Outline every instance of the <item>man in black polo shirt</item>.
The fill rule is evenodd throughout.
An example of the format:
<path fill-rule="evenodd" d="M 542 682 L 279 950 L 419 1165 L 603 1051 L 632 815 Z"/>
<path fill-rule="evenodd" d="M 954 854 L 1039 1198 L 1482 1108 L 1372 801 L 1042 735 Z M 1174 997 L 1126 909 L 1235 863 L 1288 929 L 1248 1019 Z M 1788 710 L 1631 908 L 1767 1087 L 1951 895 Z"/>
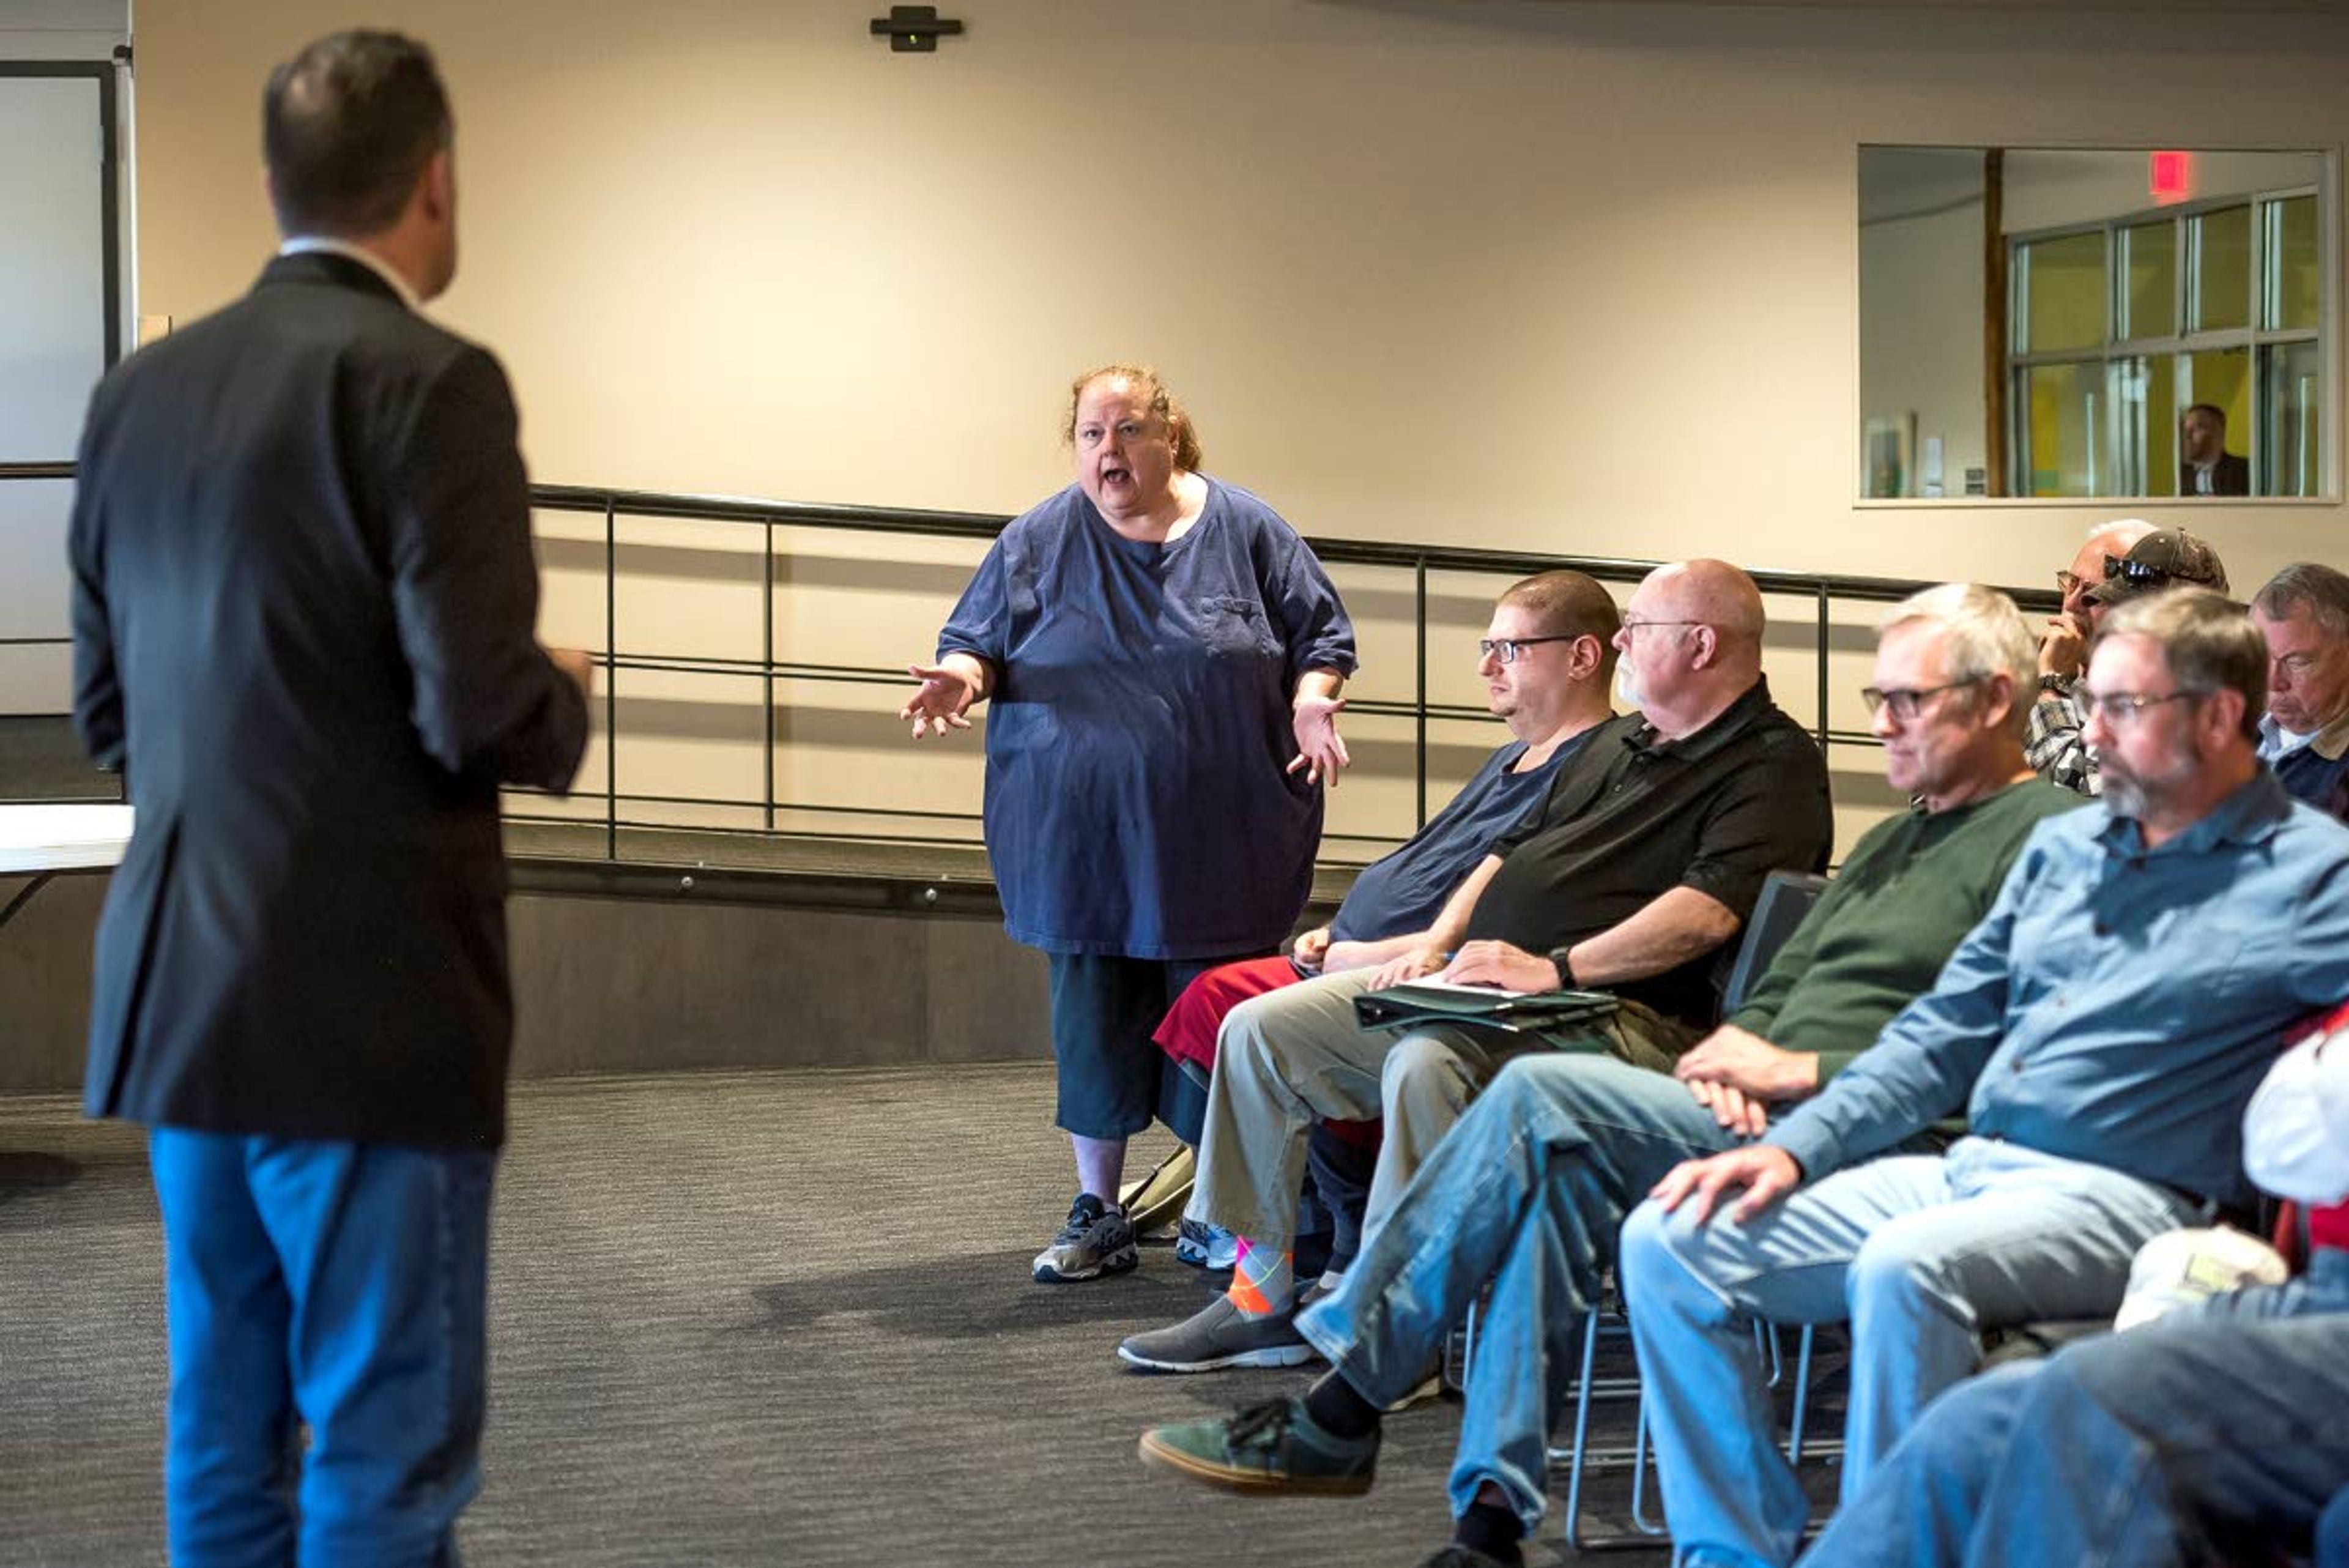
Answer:
<path fill-rule="evenodd" d="M 1833 833 L 1825 760 L 1808 734 L 1773 704 L 1760 670 L 1764 609 L 1753 580 L 1727 563 L 1700 560 L 1659 568 L 1635 591 L 1616 639 L 1624 696 L 1642 711 L 1608 722 L 1558 776 L 1542 812 L 1500 839 L 1411 954 L 1376 971 L 1325 976 L 1241 1004 L 1223 1025 L 1190 1216 L 1242 1238 L 1231 1291 L 1185 1323 L 1127 1339 L 1119 1353 L 1129 1364 L 1163 1372 L 1299 1364 L 1313 1354 L 1295 1331 L 1294 1235 L 1308 1138 L 1318 1119 L 1385 1116 L 1385 1137 L 1370 1197 L 1365 1241 L 1433 1145 L 1508 1057 L 1528 1048 L 1597 1050 L 1664 1071 L 1714 1019 L 1712 968 L 1720 949 L 1742 929 L 1769 870 L 1824 868 Z M 1456 1025 L 1418 1029 L 1399 1037 L 1358 1029 L 1351 1002 L 1360 993 L 1432 973 L 1439 979 L 1517 989 L 1606 988 L 1622 1005 L 1606 1023 L 1557 1039 Z"/>

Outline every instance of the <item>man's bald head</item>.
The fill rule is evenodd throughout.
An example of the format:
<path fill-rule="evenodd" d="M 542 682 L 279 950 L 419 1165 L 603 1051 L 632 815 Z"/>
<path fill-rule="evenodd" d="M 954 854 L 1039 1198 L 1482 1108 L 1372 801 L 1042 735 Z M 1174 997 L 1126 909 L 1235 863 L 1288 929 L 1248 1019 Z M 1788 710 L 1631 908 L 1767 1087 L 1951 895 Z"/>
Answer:
<path fill-rule="evenodd" d="M 1661 731 L 1676 738 L 1701 727 L 1755 683 L 1760 675 L 1764 609 L 1759 590 L 1747 574 L 1727 562 L 1702 558 L 1660 567 L 1644 579 L 1633 595 L 1617 645 L 1633 667 L 1630 679 L 1642 711 Z"/>
<path fill-rule="evenodd" d="M 2144 519 L 2129 518 L 2114 521 L 2092 533 L 2086 545 L 2101 554 L 2125 556 L 2138 543 L 2158 530 L 2155 524 Z"/>
<path fill-rule="evenodd" d="M 1760 591 L 1749 575 L 1734 565 L 1716 559 L 1698 558 L 1665 569 L 1678 572 L 1689 618 L 1711 625 L 1724 640 L 1737 639 L 1759 645 L 1764 628 L 1764 611 Z"/>

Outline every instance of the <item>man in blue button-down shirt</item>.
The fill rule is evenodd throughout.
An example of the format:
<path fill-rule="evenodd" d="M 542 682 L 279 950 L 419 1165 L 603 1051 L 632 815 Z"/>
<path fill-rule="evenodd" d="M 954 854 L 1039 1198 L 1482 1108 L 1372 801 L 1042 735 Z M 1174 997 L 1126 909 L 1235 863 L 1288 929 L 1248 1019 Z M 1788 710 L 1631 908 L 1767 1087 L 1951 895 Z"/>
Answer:
<path fill-rule="evenodd" d="M 1843 1486 L 1848 1498 L 1931 1397 L 1975 1370 L 1981 1330 L 2026 1320 L 2108 1314 L 2119 1302 L 2135 1250 L 2206 1207 L 2247 1197 L 2239 1131 L 2243 1109 L 2290 1023 L 2349 994 L 2349 829 L 2289 797 L 2256 756 L 2268 649 L 2244 613 L 2216 594 L 2189 588 L 2130 603 L 2107 618 L 2081 692 L 2105 783 L 2102 808 L 2054 817 L 2033 832 L 1991 912 L 1953 954 L 1933 990 L 1903 1011 L 1855 1065 L 1754 1145 L 1676 1168 L 1624 1227 L 1619 1257 L 1649 1397 L 1670 1525 L 1688 1564 L 1790 1563 L 1809 1505 L 1771 1437 L 1771 1401 L 1744 1318 L 1850 1322 L 1853 1344 Z M 1943 1157 L 1869 1158 L 1961 1107 L 1972 1130 Z"/>

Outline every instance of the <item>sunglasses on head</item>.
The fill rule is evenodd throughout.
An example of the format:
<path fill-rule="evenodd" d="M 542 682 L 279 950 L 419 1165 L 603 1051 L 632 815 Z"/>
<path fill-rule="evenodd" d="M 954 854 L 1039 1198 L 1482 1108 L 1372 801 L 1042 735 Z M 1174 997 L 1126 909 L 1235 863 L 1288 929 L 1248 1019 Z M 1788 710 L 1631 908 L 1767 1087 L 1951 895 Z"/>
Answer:
<path fill-rule="evenodd" d="M 2107 554 L 2105 558 L 2106 581 L 2120 580 L 2138 585 L 2159 585 L 2178 580 L 2176 574 L 2167 568 Z"/>

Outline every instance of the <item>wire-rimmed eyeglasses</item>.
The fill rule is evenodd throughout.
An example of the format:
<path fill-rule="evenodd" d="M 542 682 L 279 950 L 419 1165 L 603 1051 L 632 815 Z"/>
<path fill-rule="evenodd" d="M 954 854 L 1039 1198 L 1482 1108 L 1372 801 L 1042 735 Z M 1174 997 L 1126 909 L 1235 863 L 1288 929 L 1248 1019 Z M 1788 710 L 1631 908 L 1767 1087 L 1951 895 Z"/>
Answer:
<path fill-rule="evenodd" d="M 1635 619 L 1626 617 L 1620 622 L 1620 633 L 1626 642 L 1631 641 L 1639 631 L 1651 628 L 1704 626 L 1712 623 L 1700 619 Z"/>
<path fill-rule="evenodd" d="M 2209 691 L 2183 689 L 2165 694 L 2126 692 L 2099 693 L 2084 686 L 2075 686 L 2071 696 L 2085 721 L 2101 714 L 2108 726 L 2116 729 L 2127 727 L 2138 721 L 2148 709 L 2171 702 L 2212 695 Z"/>

